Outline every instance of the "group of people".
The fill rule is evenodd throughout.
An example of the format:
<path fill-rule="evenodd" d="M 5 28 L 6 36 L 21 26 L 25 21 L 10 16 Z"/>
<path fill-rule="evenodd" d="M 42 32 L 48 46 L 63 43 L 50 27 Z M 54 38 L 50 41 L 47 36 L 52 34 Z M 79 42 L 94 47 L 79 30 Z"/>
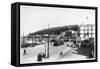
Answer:
<path fill-rule="evenodd" d="M 44 60 L 46 58 L 46 54 L 45 54 L 41 52 L 39 52 L 37 56 L 37 61 L 42 61 L 44 57 Z"/>

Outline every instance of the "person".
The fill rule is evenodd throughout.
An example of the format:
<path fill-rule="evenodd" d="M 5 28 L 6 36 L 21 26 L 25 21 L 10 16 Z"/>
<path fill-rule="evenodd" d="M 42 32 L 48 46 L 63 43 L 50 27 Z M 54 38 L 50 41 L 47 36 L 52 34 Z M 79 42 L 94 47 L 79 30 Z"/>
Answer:
<path fill-rule="evenodd" d="M 42 53 L 42 57 L 45 59 L 46 58 L 46 54 Z"/>
<path fill-rule="evenodd" d="M 41 52 L 39 53 L 38 54 L 37 61 L 42 61 L 42 57 L 43 57 Z"/>
<path fill-rule="evenodd" d="M 23 55 L 26 55 L 26 49 L 24 49 L 24 51 Z"/>
<path fill-rule="evenodd" d="M 60 54 L 61 55 L 64 53 L 61 51 Z"/>
<path fill-rule="evenodd" d="M 89 58 L 93 58 L 94 56 L 94 42 L 91 40 L 89 43 Z"/>

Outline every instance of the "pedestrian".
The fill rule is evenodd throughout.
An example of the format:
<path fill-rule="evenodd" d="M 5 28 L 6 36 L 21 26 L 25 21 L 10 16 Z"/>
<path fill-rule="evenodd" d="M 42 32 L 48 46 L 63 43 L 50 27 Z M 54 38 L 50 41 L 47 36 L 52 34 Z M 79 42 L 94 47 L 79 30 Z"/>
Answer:
<path fill-rule="evenodd" d="M 61 51 L 60 54 L 61 55 L 64 53 Z"/>
<path fill-rule="evenodd" d="M 42 57 L 43 57 L 41 52 L 39 53 L 38 54 L 37 61 L 42 61 Z"/>
<path fill-rule="evenodd" d="M 45 60 L 46 57 L 46 54 L 43 53 L 42 56 Z"/>
<path fill-rule="evenodd" d="M 23 55 L 26 55 L 26 49 L 24 49 L 24 51 Z"/>

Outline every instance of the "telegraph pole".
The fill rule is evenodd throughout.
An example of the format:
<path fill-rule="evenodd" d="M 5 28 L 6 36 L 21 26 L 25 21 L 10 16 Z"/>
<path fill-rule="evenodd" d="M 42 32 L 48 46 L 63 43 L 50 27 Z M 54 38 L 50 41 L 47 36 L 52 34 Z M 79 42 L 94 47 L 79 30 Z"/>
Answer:
<path fill-rule="evenodd" d="M 32 48 L 33 46 L 33 35 L 32 37 Z"/>
<path fill-rule="evenodd" d="M 47 54 L 47 58 L 49 58 L 49 30 L 48 32 L 48 43 Z M 49 23 L 48 25 L 48 31 L 49 29 Z"/>
<path fill-rule="evenodd" d="M 23 34 L 23 46 L 24 44 L 24 40 L 25 42 L 24 37 L 24 31 Z"/>
<path fill-rule="evenodd" d="M 89 23 L 87 26 L 87 35 L 89 39 Z M 89 20 L 88 16 L 86 18 L 88 23 L 88 18 Z"/>
<path fill-rule="evenodd" d="M 45 55 L 47 56 L 46 52 L 46 43 L 44 47 L 45 47 L 44 50 L 45 48 Z"/>

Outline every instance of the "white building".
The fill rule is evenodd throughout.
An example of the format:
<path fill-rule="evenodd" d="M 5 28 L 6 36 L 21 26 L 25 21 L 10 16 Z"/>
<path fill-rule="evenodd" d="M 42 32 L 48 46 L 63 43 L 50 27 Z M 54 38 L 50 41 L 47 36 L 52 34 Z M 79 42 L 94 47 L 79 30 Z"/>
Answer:
<path fill-rule="evenodd" d="M 87 24 L 85 25 L 81 24 L 80 27 L 80 36 L 81 40 L 87 39 L 93 37 L 91 38 L 95 38 L 95 25 L 93 24 Z"/>

